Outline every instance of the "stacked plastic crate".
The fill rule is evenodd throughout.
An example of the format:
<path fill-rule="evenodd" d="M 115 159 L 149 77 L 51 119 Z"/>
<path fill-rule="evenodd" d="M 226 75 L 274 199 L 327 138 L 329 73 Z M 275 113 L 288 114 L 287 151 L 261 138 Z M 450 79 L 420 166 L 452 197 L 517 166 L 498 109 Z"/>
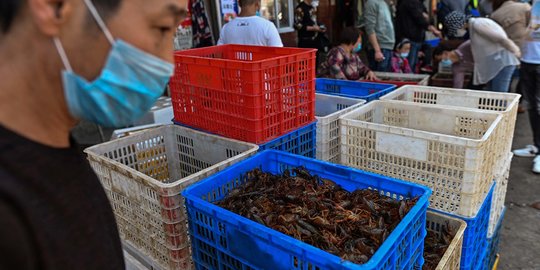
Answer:
<path fill-rule="evenodd" d="M 405 86 L 381 98 L 381 100 L 392 100 L 419 104 L 434 104 L 442 108 L 457 108 L 463 111 L 473 109 L 478 112 L 498 113 L 501 118 L 499 135 L 493 135 L 499 143 L 488 154 L 494 156 L 495 160 L 490 174 L 485 174 L 481 180 L 491 175 L 495 182 L 495 187 L 486 198 L 491 198 L 490 202 L 484 201 L 475 216 L 471 213 L 455 212 L 439 208 L 437 204 L 431 206 L 444 212 L 455 214 L 468 223 L 463 248 L 464 257 L 462 261 L 462 269 L 491 269 L 498 249 L 498 237 L 504 210 L 504 204 L 512 155 L 510 151 L 513 137 L 519 99 L 519 95 L 514 94 L 441 88 L 414 86 Z M 482 264 L 478 261 L 470 261 L 466 257 L 470 251 L 467 246 L 471 246 L 466 242 L 470 234 L 474 234 L 477 242 L 483 245 L 473 246 L 475 250 L 480 246 L 484 249 L 481 255 L 475 255 L 475 258 L 484 258 L 487 263 Z M 475 163 L 466 161 L 465 166 L 469 167 Z M 439 159 L 443 160 L 454 157 L 446 157 L 438 156 Z M 474 120 L 471 113 L 467 121 Z M 447 182 L 446 185 L 452 185 L 456 183 Z M 485 236 L 478 233 L 486 231 Z M 449 196 L 446 192 L 440 196 Z M 467 197 L 461 195 L 461 200 Z M 484 205 L 489 205 L 487 210 Z M 437 194 L 435 188 L 433 194 Z M 468 174 L 463 174 L 464 178 Z"/>
<path fill-rule="evenodd" d="M 296 269 L 300 270 L 335 269 L 382 269 L 412 270 L 423 263 L 423 247 L 426 234 L 425 224 L 428 199 L 431 192 L 428 188 L 334 164 L 277 151 L 264 151 L 200 182 L 191 186 L 182 193 L 186 199 L 190 232 L 193 244 L 193 261 L 197 269 Z M 360 189 L 371 189 L 396 200 L 418 197 L 417 202 L 382 243 L 367 263 L 359 265 L 348 261 L 256 222 L 226 210 L 213 203 L 224 198 L 234 189 L 250 181 L 257 181 L 254 177 L 250 177 L 249 171 L 256 169 L 275 174 L 280 174 L 300 166 L 312 174 L 334 182 L 350 192 Z"/>
<path fill-rule="evenodd" d="M 96 173 L 104 188 L 114 211 L 120 235 L 126 249 L 150 269 L 190 269 L 192 265 L 191 258 L 191 248 L 188 236 L 187 219 L 185 212 L 184 200 L 180 193 L 188 186 L 231 165 L 256 153 L 259 146 L 201 132 L 181 126 L 170 125 L 139 132 L 132 135 L 85 149 L 90 164 Z"/>
<path fill-rule="evenodd" d="M 275 149 L 315 158 L 316 123 L 315 114 L 315 49 L 277 48 L 237 45 L 224 45 L 191 50 L 175 52 L 175 73 L 170 82 L 175 123 L 222 136 L 260 145 L 260 150 Z"/>

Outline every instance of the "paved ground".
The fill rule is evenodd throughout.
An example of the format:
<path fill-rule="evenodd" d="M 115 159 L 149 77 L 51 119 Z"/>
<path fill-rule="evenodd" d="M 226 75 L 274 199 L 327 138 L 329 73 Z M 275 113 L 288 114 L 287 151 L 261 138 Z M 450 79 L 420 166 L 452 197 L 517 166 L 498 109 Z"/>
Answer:
<path fill-rule="evenodd" d="M 516 270 L 521 269 L 526 270 L 540 270 L 540 211 L 529 206 L 531 204 L 540 200 L 540 175 L 536 175 L 531 172 L 531 168 L 532 158 L 524 158 L 514 157 L 511 168 L 508 188 L 506 202 L 507 211 L 504 219 L 501 233 L 500 252 L 501 257 L 498 270 Z M 514 148 L 521 147 L 532 142 L 532 135 L 527 114 L 520 114 L 517 121 L 514 142 Z"/>
<path fill-rule="evenodd" d="M 498 270 L 540 270 L 540 211 L 528 206 L 531 204 L 540 200 L 540 175 L 536 175 L 531 172 L 531 158 L 514 158 L 512 164 L 506 201 L 507 210 L 503 223 L 501 235 L 500 250 L 501 257 Z M 77 141 L 84 145 L 89 145 L 99 143 L 101 139 L 97 128 L 94 124 L 82 123 L 73 133 Z M 514 148 L 523 146 L 532 142 L 531 130 L 529 125 L 527 113 L 518 115 L 514 143 Z M 111 134 L 112 130 L 104 129 L 104 137 L 108 140 Z"/>

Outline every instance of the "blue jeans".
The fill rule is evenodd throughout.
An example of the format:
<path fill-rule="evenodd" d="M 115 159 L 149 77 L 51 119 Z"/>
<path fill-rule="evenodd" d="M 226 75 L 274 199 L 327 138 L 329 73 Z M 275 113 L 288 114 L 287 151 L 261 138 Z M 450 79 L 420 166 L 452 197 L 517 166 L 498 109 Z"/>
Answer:
<path fill-rule="evenodd" d="M 516 67 L 517 66 L 506 66 L 490 81 L 488 82 L 487 86 L 487 90 L 497 92 L 509 92 L 509 89 L 513 74 Z"/>
<path fill-rule="evenodd" d="M 415 42 L 411 42 L 411 46 L 410 51 L 408 58 L 408 61 L 410 66 L 413 73 L 416 73 L 416 67 L 418 60 L 418 54 L 422 47 L 422 43 Z"/>
<path fill-rule="evenodd" d="M 374 71 L 386 72 L 390 70 L 390 66 L 392 54 L 392 50 L 386 49 L 381 49 L 381 51 L 385 58 L 383 61 L 379 62 L 378 63 L 375 59 L 375 51 L 371 49 L 372 50 L 368 50 L 368 60 L 370 69 Z"/>

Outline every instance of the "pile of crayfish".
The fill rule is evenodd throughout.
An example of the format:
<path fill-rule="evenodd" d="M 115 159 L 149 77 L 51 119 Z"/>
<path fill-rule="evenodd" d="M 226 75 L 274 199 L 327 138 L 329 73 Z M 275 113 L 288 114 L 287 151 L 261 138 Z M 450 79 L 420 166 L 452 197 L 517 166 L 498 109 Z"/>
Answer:
<path fill-rule="evenodd" d="M 447 224 L 445 225 L 440 233 L 429 231 L 425 239 L 424 248 L 424 257 L 425 261 L 422 270 L 432 270 L 436 269 L 440 261 L 444 255 L 450 244 L 455 234 L 455 230 Z"/>
<path fill-rule="evenodd" d="M 418 198 L 399 201 L 367 189 L 350 192 L 344 189 L 332 181 L 312 175 L 304 168 L 300 167 L 291 171 L 287 170 L 281 175 L 275 175 L 256 169 L 247 173 L 247 182 L 232 191 L 222 200 L 215 203 L 219 206 L 271 228 L 354 263 L 361 264 L 366 263 L 415 204 Z"/>

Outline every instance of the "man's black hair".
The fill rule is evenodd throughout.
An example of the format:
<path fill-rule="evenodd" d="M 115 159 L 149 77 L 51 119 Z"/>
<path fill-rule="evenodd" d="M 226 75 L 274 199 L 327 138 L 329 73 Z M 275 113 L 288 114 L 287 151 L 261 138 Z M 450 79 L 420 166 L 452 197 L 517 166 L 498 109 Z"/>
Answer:
<path fill-rule="evenodd" d="M 444 51 L 450 51 L 454 50 L 449 46 L 445 46 L 447 45 L 440 44 L 434 49 L 432 53 L 433 57 L 437 56 L 442 55 Z"/>
<path fill-rule="evenodd" d="M 10 30 L 13 25 L 13 23 L 20 12 L 21 8 L 26 4 L 24 0 L 0 0 L 0 33 L 6 33 Z M 122 0 L 92 0 L 92 1 L 100 13 L 104 16 L 110 15 L 112 13 L 117 9 L 119 5 Z"/>
<path fill-rule="evenodd" d="M 356 43 L 358 39 L 361 34 L 360 30 L 356 28 L 352 27 L 347 27 L 341 32 L 338 44 L 345 44 L 349 45 L 354 44 Z"/>

